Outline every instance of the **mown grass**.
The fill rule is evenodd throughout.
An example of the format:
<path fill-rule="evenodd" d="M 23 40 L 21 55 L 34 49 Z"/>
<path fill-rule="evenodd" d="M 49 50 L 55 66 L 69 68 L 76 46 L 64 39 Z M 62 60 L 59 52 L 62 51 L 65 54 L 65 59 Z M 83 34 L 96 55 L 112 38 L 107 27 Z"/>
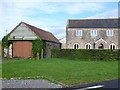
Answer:
<path fill-rule="evenodd" d="M 118 61 L 88 61 L 74 60 L 58 59 L 55 58 L 51 59 L 45 59 L 41 60 L 29 59 L 30 60 L 26 59 L 22 60 L 23 59 L 9 60 L 3 60 L 2 69 L 2 77 L 7 79 L 14 78 L 22 77 L 22 79 L 27 79 L 24 77 L 30 77 L 36 79 L 40 79 L 42 78 L 47 79 L 54 82 L 58 83 L 62 83 L 64 85 L 71 85 L 83 83 L 94 82 L 107 80 L 111 79 L 115 79 L 118 78 Z M 40 77 L 37 77 L 38 76 Z"/>
<path fill-rule="evenodd" d="M 2 64 L 0 64 L 0 78 L 2 78 Z"/>

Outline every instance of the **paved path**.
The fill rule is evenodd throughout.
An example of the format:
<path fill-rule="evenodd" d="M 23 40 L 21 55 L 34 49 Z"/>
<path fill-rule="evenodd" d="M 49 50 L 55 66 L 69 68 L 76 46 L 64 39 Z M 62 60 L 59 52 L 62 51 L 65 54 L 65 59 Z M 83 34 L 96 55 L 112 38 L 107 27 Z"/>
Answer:
<path fill-rule="evenodd" d="M 58 89 L 62 88 L 62 86 L 58 84 L 50 83 L 49 81 L 45 80 L 3 80 L 2 83 L 3 87 L 1 88 L 54 88 L 52 89 L 60 88 Z M 110 80 L 96 83 L 92 83 L 79 85 L 71 87 L 65 88 L 64 89 L 70 90 L 68 89 L 77 90 L 96 90 L 96 86 L 98 88 L 100 88 L 105 90 L 109 90 L 111 87 L 112 89 L 113 90 L 119 90 L 118 87 L 119 84 L 120 86 L 120 83 L 118 83 L 118 79 L 114 79 L 116 80 Z M 91 89 L 91 88 L 95 88 L 95 89 Z M 109 89 L 107 89 L 108 87 Z"/>
<path fill-rule="evenodd" d="M 109 80 L 101 82 L 94 83 L 84 84 L 76 86 L 71 87 L 74 88 L 78 90 L 87 89 L 85 88 L 91 87 L 89 88 L 94 87 L 98 87 L 105 89 L 106 87 L 106 90 L 109 90 L 107 88 L 114 90 L 119 90 L 120 90 L 120 89 L 118 89 L 119 87 L 117 86 L 120 86 L 120 79 L 118 80 L 119 79 L 115 79 L 113 80 Z M 119 81 L 119 82 L 118 83 L 118 81 Z M 101 86 L 102 86 L 103 87 L 101 87 Z"/>
<path fill-rule="evenodd" d="M 62 88 L 62 86 L 58 84 L 50 83 L 49 81 L 45 80 L 2 80 L 2 88 Z"/>

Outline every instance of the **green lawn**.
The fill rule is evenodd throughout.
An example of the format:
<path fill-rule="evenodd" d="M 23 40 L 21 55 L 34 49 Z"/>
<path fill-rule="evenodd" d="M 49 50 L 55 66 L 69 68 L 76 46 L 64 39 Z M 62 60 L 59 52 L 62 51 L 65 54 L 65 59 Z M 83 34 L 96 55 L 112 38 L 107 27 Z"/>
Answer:
<path fill-rule="evenodd" d="M 0 78 L 2 78 L 2 65 L 0 63 Z"/>
<path fill-rule="evenodd" d="M 24 60 L 3 60 L 2 69 L 2 77 L 7 79 L 14 78 L 22 77 L 22 79 L 27 79 L 24 77 L 30 77 L 36 79 L 41 79 L 41 78 L 50 80 L 50 81 L 58 83 L 65 85 L 71 85 L 85 83 L 91 82 L 102 81 L 111 79 L 115 79 L 118 78 L 118 61 L 89 61 L 71 60 L 61 59 L 57 59 L 53 58 L 55 59 L 49 59 L 37 60 L 33 59 L 27 60 L 28 59 Z"/>

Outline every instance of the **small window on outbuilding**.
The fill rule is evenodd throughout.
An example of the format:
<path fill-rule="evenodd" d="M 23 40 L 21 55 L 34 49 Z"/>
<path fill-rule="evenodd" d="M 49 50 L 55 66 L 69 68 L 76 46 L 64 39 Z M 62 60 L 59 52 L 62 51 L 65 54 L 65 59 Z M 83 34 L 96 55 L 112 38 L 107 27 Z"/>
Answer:
<path fill-rule="evenodd" d="M 13 39 L 15 39 L 15 36 L 13 36 Z"/>

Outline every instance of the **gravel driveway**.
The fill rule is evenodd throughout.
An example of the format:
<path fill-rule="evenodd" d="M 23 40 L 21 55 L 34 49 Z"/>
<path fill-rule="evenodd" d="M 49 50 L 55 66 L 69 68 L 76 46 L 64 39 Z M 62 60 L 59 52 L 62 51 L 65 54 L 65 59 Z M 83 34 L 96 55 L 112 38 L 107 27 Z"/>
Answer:
<path fill-rule="evenodd" d="M 2 80 L 2 88 L 62 88 L 62 86 L 61 85 L 52 83 L 46 80 Z"/>

